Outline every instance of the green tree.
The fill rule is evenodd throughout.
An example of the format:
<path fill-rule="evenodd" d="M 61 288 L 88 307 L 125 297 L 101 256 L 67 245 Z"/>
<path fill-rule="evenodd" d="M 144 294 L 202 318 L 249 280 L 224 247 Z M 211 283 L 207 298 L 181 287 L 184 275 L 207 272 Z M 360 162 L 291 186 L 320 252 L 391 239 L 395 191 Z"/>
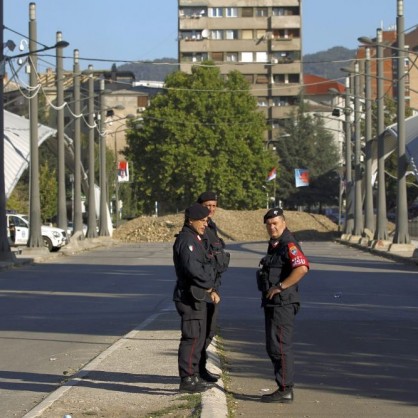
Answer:
<path fill-rule="evenodd" d="M 43 223 L 44 223 L 51 219 L 56 215 L 57 211 L 57 181 L 56 177 L 55 170 L 50 168 L 48 161 L 44 161 L 44 163 L 40 165 L 39 170 L 40 203 L 41 207 L 41 218 Z"/>
<path fill-rule="evenodd" d="M 278 172 L 278 185 L 277 194 L 279 199 L 284 201 L 285 207 L 292 208 L 303 205 L 309 207 L 326 204 L 337 204 L 339 184 L 338 175 L 336 171 L 339 161 L 338 150 L 331 133 L 324 126 L 322 118 L 315 118 L 306 113 L 307 105 L 301 100 L 298 108 L 285 123 L 285 135 L 281 134 L 278 140 L 279 167 Z M 309 186 L 296 188 L 295 183 L 295 169 L 308 169 L 310 181 Z"/>
<path fill-rule="evenodd" d="M 181 210 L 196 200 L 196 196 L 206 189 L 218 191 L 221 207 L 228 209 L 250 209 L 264 206 L 264 192 L 262 188 L 268 171 L 275 164 L 272 156 L 265 150 L 263 137 L 265 130 L 264 116 L 258 111 L 255 99 L 251 94 L 249 85 L 241 74 L 236 71 L 229 73 L 227 78 L 222 78 L 219 69 L 207 61 L 204 66 L 193 67 L 191 74 L 177 72 L 169 75 L 165 81 L 166 93 L 156 95 L 144 114 L 142 124 L 138 129 L 132 124 L 127 136 L 128 146 L 125 153 L 134 166 L 134 181 L 135 193 L 138 198 L 138 209 L 140 213 L 152 213 L 155 202 L 159 202 L 160 214 Z"/>

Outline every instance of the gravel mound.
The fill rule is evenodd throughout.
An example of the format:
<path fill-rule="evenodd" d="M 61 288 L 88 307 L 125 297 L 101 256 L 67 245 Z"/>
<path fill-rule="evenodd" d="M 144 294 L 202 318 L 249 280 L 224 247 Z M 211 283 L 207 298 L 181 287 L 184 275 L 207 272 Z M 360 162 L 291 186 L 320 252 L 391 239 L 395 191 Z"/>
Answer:
<path fill-rule="evenodd" d="M 184 220 L 184 213 L 179 213 L 160 217 L 148 217 L 142 216 L 122 224 L 114 232 L 113 237 L 121 241 L 128 242 L 173 242 L 175 236 L 182 227 Z M 214 219 L 218 227 L 219 235 L 227 241 L 241 242 L 246 241 L 264 241 L 268 239 L 263 220 L 266 209 L 261 209 L 250 211 L 225 210 L 218 207 Z M 323 215 L 294 211 L 285 211 L 288 228 L 292 231 L 299 240 L 329 240 L 337 236 L 337 225 Z"/>

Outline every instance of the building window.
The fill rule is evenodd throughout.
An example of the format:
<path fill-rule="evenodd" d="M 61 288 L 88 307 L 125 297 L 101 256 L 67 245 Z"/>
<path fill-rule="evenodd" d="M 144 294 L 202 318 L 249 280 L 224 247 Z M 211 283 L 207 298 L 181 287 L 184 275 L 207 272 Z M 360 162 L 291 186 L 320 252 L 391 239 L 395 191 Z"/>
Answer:
<path fill-rule="evenodd" d="M 251 52 L 241 52 L 241 62 L 249 62 L 247 63 L 253 62 L 253 53 Z"/>
<path fill-rule="evenodd" d="M 244 40 L 252 40 L 253 38 L 253 31 L 251 30 L 242 30 L 241 33 L 241 38 Z"/>
<path fill-rule="evenodd" d="M 234 7 L 228 7 L 226 8 L 225 9 L 225 16 L 228 17 L 238 17 L 238 8 Z"/>
<path fill-rule="evenodd" d="M 214 40 L 222 40 L 223 38 L 223 31 L 221 30 L 212 30 L 211 33 L 211 39 Z"/>
<path fill-rule="evenodd" d="M 268 101 L 266 97 L 258 97 L 257 100 L 257 105 L 260 107 L 267 107 L 268 105 Z"/>
<path fill-rule="evenodd" d="M 236 52 L 229 52 L 227 53 L 226 54 L 226 61 L 229 62 L 238 62 L 238 53 Z"/>
<path fill-rule="evenodd" d="M 238 31 L 236 30 L 225 30 L 225 39 L 229 40 L 233 40 L 238 39 Z"/>
<path fill-rule="evenodd" d="M 254 9 L 249 7 L 244 7 L 243 9 L 242 7 L 241 16 L 244 17 L 253 17 L 254 13 Z"/>
<path fill-rule="evenodd" d="M 288 77 L 289 83 L 299 83 L 300 81 L 300 75 L 297 73 L 293 74 L 289 74 Z"/>
<path fill-rule="evenodd" d="M 212 52 L 212 60 L 216 62 L 223 62 L 223 52 Z"/>
<path fill-rule="evenodd" d="M 256 8 L 256 16 L 259 17 L 267 17 L 268 15 L 268 8 L 266 7 L 258 7 L 260 8 Z"/>
<path fill-rule="evenodd" d="M 250 84 L 253 84 L 254 76 L 251 74 L 245 74 L 243 75 L 245 80 Z"/>
<path fill-rule="evenodd" d="M 256 84 L 268 84 L 268 76 L 265 74 L 258 74 L 256 77 Z"/>
<path fill-rule="evenodd" d="M 285 83 L 285 74 L 274 74 L 273 77 L 273 82 L 276 84 L 281 84 Z"/>
<path fill-rule="evenodd" d="M 267 62 L 268 60 L 268 53 L 264 51 L 260 51 L 262 52 L 256 52 L 256 62 Z"/>
<path fill-rule="evenodd" d="M 209 17 L 223 17 L 223 9 L 221 7 L 217 7 L 215 8 L 210 8 L 209 11 Z"/>
<path fill-rule="evenodd" d="M 257 39 L 264 38 L 265 38 L 266 34 L 266 30 L 257 30 L 256 33 L 256 37 Z"/>
<path fill-rule="evenodd" d="M 299 11 L 299 7 L 273 7 L 272 12 L 273 16 L 295 16 L 300 14 Z"/>

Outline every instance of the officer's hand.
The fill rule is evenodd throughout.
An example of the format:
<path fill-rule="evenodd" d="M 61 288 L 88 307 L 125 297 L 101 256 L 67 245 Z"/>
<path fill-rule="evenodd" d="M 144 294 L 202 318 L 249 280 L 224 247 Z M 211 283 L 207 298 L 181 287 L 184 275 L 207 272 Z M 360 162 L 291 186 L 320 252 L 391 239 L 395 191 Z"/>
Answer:
<path fill-rule="evenodd" d="M 273 287 L 269 289 L 266 295 L 267 299 L 271 300 L 275 295 L 280 293 L 282 291 L 277 287 Z"/>
<path fill-rule="evenodd" d="M 220 301 L 221 300 L 220 297 L 217 292 L 213 291 L 212 291 L 210 296 L 211 296 L 212 301 L 214 304 L 218 304 Z"/>

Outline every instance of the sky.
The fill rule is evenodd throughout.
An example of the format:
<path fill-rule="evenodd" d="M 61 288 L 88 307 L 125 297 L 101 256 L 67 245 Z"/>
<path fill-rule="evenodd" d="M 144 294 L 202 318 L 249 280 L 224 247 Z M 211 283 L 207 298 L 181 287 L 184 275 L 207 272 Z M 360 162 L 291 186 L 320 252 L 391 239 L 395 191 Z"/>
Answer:
<path fill-rule="evenodd" d="M 124 61 L 140 61 L 161 58 L 177 58 L 177 0 L 35 0 L 38 42 L 50 46 L 56 44 L 56 31 L 62 31 L 63 39 L 71 44 L 64 51 L 66 69 L 72 69 L 73 49 L 79 49 L 82 70 L 91 64 L 98 69 L 108 69 L 114 62 L 120 64 Z M 375 37 L 377 27 L 387 29 L 396 24 L 397 0 L 351 0 L 347 1 L 325 0 L 302 0 L 303 33 L 303 54 L 318 52 L 337 46 L 354 49 L 358 46 L 357 37 L 362 36 Z M 2 0 L 4 9 L 4 42 L 11 38 L 18 46 L 22 39 L 28 36 L 29 0 Z M 405 30 L 418 24 L 418 13 L 417 0 L 404 0 Z M 39 71 L 56 66 L 52 50 L 51 57 L 45 57 L 38 61 Z M 14 52 L 5 51 L 5 55 L 13 55 L 21 52 L 16 48 Z"/>

